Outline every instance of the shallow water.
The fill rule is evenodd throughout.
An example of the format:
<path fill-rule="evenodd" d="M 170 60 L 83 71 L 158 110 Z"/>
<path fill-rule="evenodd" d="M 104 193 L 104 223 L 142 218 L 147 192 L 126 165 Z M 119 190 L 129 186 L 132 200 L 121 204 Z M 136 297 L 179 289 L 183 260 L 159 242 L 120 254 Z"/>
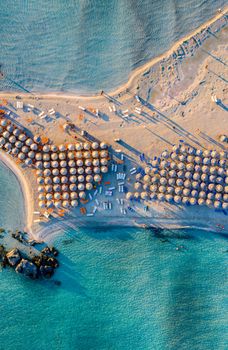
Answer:
<path fill-rule="evenodd" d="M 180 0 L 110 0 L 106 1 L 102 0 L 54 1 L 41 0 L 17 1 L 2 1 L 0 16 L 0 63 L 8 79 L 0 82 L 0 89 L 12 89 L 22 91 L 17 84 L 29 90 L 44 91 L 96 92 L 102 89 L 111 89 L 126 81 L 132 69 L 167 50 L 174 42 L 197 27 L 215 14 L 216 10 L 226 4 L 225 0 L 190 0 L 186 1 Z"/>
<path fill-rule="evenodd" d="M 23 194 L 19 183 L 16 177 L 13 172 L 2 163 L 0 161 L 0 227 L 3 227 L 7 229 L 23 229 L 25 220 L 24 213 L 24 209 Z"/>

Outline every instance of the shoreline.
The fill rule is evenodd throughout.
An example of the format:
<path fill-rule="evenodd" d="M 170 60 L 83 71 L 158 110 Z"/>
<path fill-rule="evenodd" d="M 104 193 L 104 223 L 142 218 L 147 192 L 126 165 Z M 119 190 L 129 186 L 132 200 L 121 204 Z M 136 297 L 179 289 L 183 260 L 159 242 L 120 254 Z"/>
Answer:
<path fill-rule="evenodd" d="M 1 162 L 15 175 L 21 189 L 23 197 L 24 214 L 25 218 L 24 230 L 30 235 L 34 237 L 32 230 L 33 218 L 33 208 L 34 206 L 30 188 L 29 183 L 26 179 L 25 175 L 23 174 L 21 170 L 10 157 L 5 154 L 2 152 L 0 152 L 0 162 Z"/>
<path fill-rule="evenodd" d="M 118 169 L 128 174 L 125 184 L 128 190 L 133 187 L 132 178 L 129 171 L 133 166 L 144 167 L 138 159 L 140 153 L 145 152 L 146 158 L 151 160 L 180 141 L 195 148 L 206 149 L 226 150 L 226 146 L 219 143 L 219 136 L 222 131 L 220 126 L 225 116 L 225 109 L 212 101 L 211 96 L 212 90 L 226 106 L 226 99 L 223 88 L 224 80 L 216 81 L 217 77 L 222 77 L 223 70 L 222 59 L 225 63 L 225 48 L 219 45 L 223 44 L 226 32 L 224 14 L 226 9 L 177 42 L 166 52 L 133 71 L 127 83 L 120 86 L 110 94 L 115 95 L 122 91 L 121 96 L 115 97 L 121 101 L 115 113 L 110 101 L 106 100 L 104 95 L 82 96 L 60 93 L 32 94 L 13 92 L 8 93 L 9 101 L 8 106 L 3 108 L 9 112 L 9 120 L 35 135 L 47 136 L 50 142 L 57 145 L 69 143 L 75 143 L 75 139 L 85 142 L 80 130 L 86 131 L 89 135 L 106 142 L 111 148 L 114 156 L 112 160 L 114 165 L 116 156 L 121 152 L 125 160 L 125 171 L 120 165 Z M 18 180 L 24 197 L 25 219 L 26 226 L 30 233 L 33 227 L 35 238 L 44 235 L 54 235 L 54 227 L 57 235 L 60 228 L 62 232 L 68 228 L 89 227 L 128 226 L 141 228 L 145 226 L 156 227 L 163 229 L 198 228 L 216 232 L 218 223 L 224 221 L 224 228 L 228 233 L 227 218 L 221 213 L 207 212 L 196 207 L 181 211 L 179 206 L 170 207 L 157 202 L 151 203 L 150 216 L 146 215 L 143 207 L 133 202 L 138 217 L 128 210 L 132 203 L 127 202 L 124 195 L 117 193 L 118 188 L 115 174 L 111 168 L 106 180 L 114 186 L 116 191 L 110 199 L 113 204 L 112 212 L 99 217 L 103 209 L 99 204 L 97 216 L 92 219 L 82 216 L 78 209 L 67 212 L 63 220 L 59 220 L 52 214 L 50 220 L 41 212 L 39 219 L 34 221 L 34 210 L 38 210 L 38 194 L 33 190 L 37 184 L 35 176 L 30 176 L 29 170 L 20 169 L 9 155 L 0 152 L 0 158 L 7 167 L 11 169 Z M 176 48 L 188 38 L 192 38 L 195 34 L 200 33 L 196 38 L 200 40 L 205 33 L 204 29 L 212 23 L 216 23 L 211 29 L 217 36 L 207 34 L 208 39 L 206 48 L 213 53 L 205 57 L 204 50 L 199 50 L 193 54 L 186 57 L 186 61 L 177 63 L 177 70 L 162 76 L 161 66 L 169 61 Z M 144 106 L 135 101 L 136 87 L 141 77 L 139 95 L 143 98 L 150 92 L 151 87 L 143 77 L 143 73 L 152 67 L 159 77 L 155 86 L 155 104 Z M 99 116 L 95 115 L 94 110 L 87 106 L 85 111 L 75 118 L 75 112 L 79 107 L 80 99 L 92 103 L 97 103 L 96 107 L 100 112 Z M 18 94 L 25 99 L 29 107 L 28 100 L 34 100 L 35 109 L 15 109 L 15 98 Z M 94 208 L 95 199 L 91 198 L 95 193 L 91 192 L 86 208 L 90 217 Z M 127 216 L 120 216 L 120 208 L 114 200 L 116 196 L 124 200 L 123 209 L 125 207 Z M 55 117 L 49 116 L 43 120 L 37 112 L 48 113 L 53 109 L 57 112 Z M 65 122 L 75 124 L 75 132 L 66 132 L 63 126 Z M 100 204 L 110 200 L 102 194 L 99 198 Z M 132 86 L 131 94 L 127 94 L 126 87 Z M 7 93 L 0 92 L 0 96 L 7 98 Z M 130 111 L 129 115 L 124 115 L 123 109 Z M 217 35 L 221 28 L 220 40 Z M 218 53 L 211 51 L 217 47 Z M 207 71 L 208 61 L 211 67 Z M 220 60 L 213 59 L 218 55 Z M 165 61 L 158 64 L 165 57 Z M 139 108 L 141 113 L 136 113 Z M 84 206 L 82 201 L 79 206 Z M 116 149 L 117 143 L 120 148 Z"/>
<path fill-rule="evenodd" d="M 168 49 L 163 53 L 153 58 L 146 63 L 136 68 L 132 71 L 128 77 L 126 82 L 122 84 L 114 90 L 108 90 L 108 94 L 112 97 L 125 91 L 134 88 L 134 84 L 138 77 L 146 71 L 154 66 L 163 59 L 170 56 L 183 42 L 190 39 L 209 26 L 214 23 L 221 18 L 225 16 L 228 11 L 228 6 L 218 13 L 193 31 L 181 38 L 176 42 Z M 33 91 L 30 93 L 23 93 L 16 91 L 0 91 L 0 96 L 5 96 L 3 97 L 18 95 L 25 97 L 29 97 L 33 99 L 40 98 L 48 98 L 52 99 L 58 98 L 79 99 L 83 101 L 100 100 L 104 98 L 99 92 L 92 94 L 75 93 L 53 92 L 48 92 L 44 93 L 37 91 Z"/>

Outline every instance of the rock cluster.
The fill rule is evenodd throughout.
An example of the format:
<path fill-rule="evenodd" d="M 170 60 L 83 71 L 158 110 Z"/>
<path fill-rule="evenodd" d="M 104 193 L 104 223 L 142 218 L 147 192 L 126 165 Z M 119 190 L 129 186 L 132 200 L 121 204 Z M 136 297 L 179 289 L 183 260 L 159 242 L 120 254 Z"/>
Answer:
<path fill-rule="evenodd" d="M 32 279 L 47 278 L 52 277 L 56 269 L 59 265 L 57 258 L 58 252 L 54 247 L 50 247 L 46 246 L 39 254 L 32 257 L 27 256 L 22 250 L 15 248 L 7 252 L 4 246 L 0 244 L 0 260 L 3 267 L 9 266 L 14 269 L 18 273 L 23 274 L 23 275 Z"/>

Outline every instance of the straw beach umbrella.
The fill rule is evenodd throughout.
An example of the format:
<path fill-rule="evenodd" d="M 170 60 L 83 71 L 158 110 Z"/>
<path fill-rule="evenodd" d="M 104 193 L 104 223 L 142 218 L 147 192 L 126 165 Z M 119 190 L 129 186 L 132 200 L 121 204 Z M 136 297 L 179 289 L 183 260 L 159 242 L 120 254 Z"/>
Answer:
<path fill-rule="evenodd" d="M 82 143 L 76 143 L 75 147 L 76 151 L 80 151 L 84 148 L 83 147 Z"/>
<path fill-rule="evenodd" d="M 132 192 L 127 192 L 126 197 L 127 200 L 132 200 L 134 196 L 133 196 Z"/>
<path fill-rule="evenodd" d="M 58 154 L 56 153 L 52 153 L 51 155 L 51 159 L 54 161 L 56 161 L 58 158 Z"/>
<path fill-rule="evenodd" d="M 93 150 L 97 150 L 99 147 L 99 146 L 98 142 L 93 142 L 91 146 Z"/>
<path fill-rule="evenodd" d="M 37 161 L 41 161 L 42 159 L 42 153 L 37 153 L 35 154 L 35 158 Z"/>
<path fill-rule="evenodd" d="M 108 171 L 108 167 L 106 166 L 102 166 L 101 169 L 102 174 L 103 173 L 107 173 Z"/>
<path fill-rule="evenodd" d="M 101 142 L 100 145 L 100 147 L 102 150 L 106 150 L 108 147 L 107 143 L 103 142 Z"/>
<path fill-rule="evenodd" d="M 78 201 L 76 200 L 72 200 L 70 203 L 71 207 L 73 207 L 73 208 L 78 206 Z"/>
<path fill-rule="evenodd" d="M 101 180 L 101 176 L 97 174 L 94 176 L 94 181 L 96 182 L 100 182 Z"/>

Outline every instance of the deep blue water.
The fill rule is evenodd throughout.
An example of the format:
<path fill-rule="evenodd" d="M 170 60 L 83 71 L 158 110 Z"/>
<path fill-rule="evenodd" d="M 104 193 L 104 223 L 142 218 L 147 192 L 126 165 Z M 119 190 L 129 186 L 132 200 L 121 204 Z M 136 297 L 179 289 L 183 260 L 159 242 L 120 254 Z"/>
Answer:
<path fill-rule="evenodd" d="M 103 89 L 112 89 L 127 80 L 129 74 L 135 67 L 167 50 L 175 41 L 201 24 L 206 20 L 214 15 L 217 9 L 222 7 L 227 2 L 223 0 L 76 0 L 51 0 L 9 0 L 1 0 L 0 25 L 0 62 L 8 80 L 0 81 L 0 89 L 15 89 L 19 88 L 10 79 L 30 90 L 93 92 Z"/>

